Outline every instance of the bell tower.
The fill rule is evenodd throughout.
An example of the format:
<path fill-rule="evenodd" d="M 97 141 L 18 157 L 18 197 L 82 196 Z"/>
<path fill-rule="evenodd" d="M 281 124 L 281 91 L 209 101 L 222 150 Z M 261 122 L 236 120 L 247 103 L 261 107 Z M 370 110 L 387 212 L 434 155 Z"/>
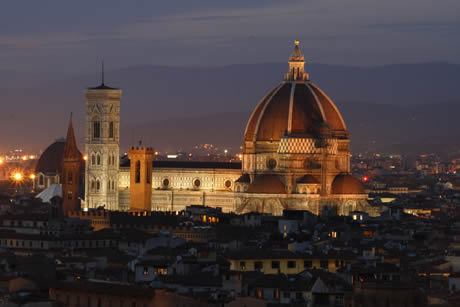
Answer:
<path fill-rule="evenodd" d="M 62 177 L 62 211 L 63 215 L 68 216 L 70 212 L 80 210 L 79 192 L 81 163 L 83 162 L 82 157 L 76 145 L 75 137 L 72 122 L 72 115 L 71 115 L 68 128 L 66 141 L 63 154 Z"/>
<path fill-rule="evenodd" d="M 152 205 L 152 163 L 155 153 L 153 148 L 145 147 L 130 147 L 129 153 L 130 165 L 130 211 L 151 211 Z"/>
<path fill-rule="evenodd" d="M 119 210 L 118 185 L 119 163 L 119 153 L 120 109 L 121 89 L 113 88 L 104 84 L 104 68 L 102 68 L 102 82 L 99 86 L 87 89 L 85 93 L 86 99 L 86 131 L 85 148 L 87 157 L 85 177 L 85 208 L 92 208 L 103 207 L 108 210 Z"/>

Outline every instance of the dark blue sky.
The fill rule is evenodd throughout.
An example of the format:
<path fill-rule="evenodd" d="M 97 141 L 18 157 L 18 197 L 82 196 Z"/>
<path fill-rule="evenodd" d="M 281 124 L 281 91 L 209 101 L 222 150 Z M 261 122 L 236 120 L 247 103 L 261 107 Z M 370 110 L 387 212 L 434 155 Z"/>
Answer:
<path fill-rule="evenodd" d="M 332 0 L 292 0 L 234 0 L 230 1 L 208 0 L 150 1 L 98 0 L 60 1 L 54 0 L 18 1 L 3 1 L 0 5 L 0 71 L 43 72 L 59 72 L 65 74 L 94 71 L 94 67 L 103 57 L 111 68 L 145 64 L 186 65 L 222 65 L 238 63 L 277 62 L 283 61 L 291 48 L 293 38 L 301 39 L 304 53 L 310 62 L 320 63 L 354 65 L 379 65 L 383 64 L 436 61 L 460 62 L 460 0 L 387 0 L 383 1 L 353 0 L 342 1 Z"/>

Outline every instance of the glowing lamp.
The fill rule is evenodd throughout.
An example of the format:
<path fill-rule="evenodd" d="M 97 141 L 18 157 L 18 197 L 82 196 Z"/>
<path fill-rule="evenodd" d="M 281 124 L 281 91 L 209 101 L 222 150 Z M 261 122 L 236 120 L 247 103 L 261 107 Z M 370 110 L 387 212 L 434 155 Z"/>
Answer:
<path fill-rule="evenodd" d="M 31 174 L 30 177 L 30 179 L 34 180 L 35 179 L 35 175 L 33 174 Z"/>
<path fill-rule="evenodd" d="M 16 181 L 20 181 L 22 178 L 22 174 L 18 173 L 15 173 L 13 177 Z"/>
<path fill-rule="evenodd" d="M 362 181 L 364 182 L 368 182 L 369 178 L 367 176 L 363 176 Z"/>
<path fill-rule="evenodd" d="M 88 160 L 88 156 L 86 154 L 84 157 L 83 155 L 83 160 L 86 160 L 84 161 Z"/>

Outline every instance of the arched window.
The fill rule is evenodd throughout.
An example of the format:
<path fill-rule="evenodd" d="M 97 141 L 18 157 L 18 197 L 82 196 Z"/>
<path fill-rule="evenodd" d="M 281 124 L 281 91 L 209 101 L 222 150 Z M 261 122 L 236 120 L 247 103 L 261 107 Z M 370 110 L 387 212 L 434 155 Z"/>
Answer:
<path fill-rule="evenodd" d="M 92 154 L 91 159 L 91 161 L 92 165 L 96 165 L 96 158 L 94 154 Z"/>
<path fill-rule="evenodd" d="M 98 179 L 96 182 L 96 192 L 99 192 L 100 190 L 100 182 Z"/>
<path fill-rule="evenodd" d="M 72 184 L 73 182 L 73 174 L 74 173 L 70 172 L 68 174 L 68 184 Z"/>
<path fill-rule="evenodd" d="M 111 181 L 110 179 L 107 183 L 107 191 L 110 191 L 111 189 Z"/>
<path fill-rule="evenodd" d="M 97 156 L 97 165 L 100 165 L 101 163 L 101 158 L 99 154 Z"/>
<path fill-rule="evenodd" d="M 135 183 L 140 183 L 140 161 L 138 161 L 140 160 L 136 161 L 135 168 Z"/>
<path fill-rule="evenodd" d="M 39 175 L 39 185 L 42 185 L 40 186 L 44 185 L 44 176 L 43 175 Z"/>
<path fill-rule="evenodd" d="M 114 192 L 115 188 L 115 182 L 113 179 L 112 184 L 112 189 Z"/>
<path fill-rule="evenodd" d="M 109 138 L 113 138 L 114 136 L 114 123 L 112 120 L 109 124 Z"/>
<path fill-rule="evenodd" d="M 100 138 L 100 122 L 98 121 L 94 121 L 93 124 L 93 138 Z"/>
<path fill-rule="evenodd" d="M 68 200 L 72 200 L 72 191 L 68 191 L 68 195 L 66 196 L 68 196 Z"/>
<path fill-rule="evenodd" d="M 91 180 L 91 191 L 93 191 L 94 192 L 96 188 L 96 185 L 94 180 Z"/>

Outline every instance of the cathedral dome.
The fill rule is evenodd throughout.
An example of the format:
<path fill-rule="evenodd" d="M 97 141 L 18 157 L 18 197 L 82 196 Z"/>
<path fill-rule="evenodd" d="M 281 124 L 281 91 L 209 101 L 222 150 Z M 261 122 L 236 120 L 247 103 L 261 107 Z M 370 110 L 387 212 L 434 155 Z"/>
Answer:
<path fill-rule="evenodd" d="M 331 189 L 331 193 L 334 194 L 365 194 L 365 192 L 361 183 L 357 179 L 352 176 L 348 174 L 343 174 L 336 176 L 332 184 Z"/>
<path fill-rule="evenodd" d="M 298 44 L 297 40 L 293 53 L 289 59 L 289 71 L 286 75 L 285 80 L 273 89 L 261 100 L 252 113 L 246 127 L 244 139 L 246 142 L 269 141 L 279 141 L 282 136 L 320 136 L 326 133 L 330 136 L 341 138 L 348 138 L 348 132 L 344 121 L 338 109 L 328 96 L 312 82 L 308 78 L 308 74 L 304 72 L 304 59 L 301 53 Z"/>
<path fill-rule="evenodd" d="M 58 139 L 45 150 L 40 157 L 37 163 L 36 168 L 36 173 L 53 174 L 61 173 L 62 169 L 62 162 L 65 145 L 65 139 Z"/>

